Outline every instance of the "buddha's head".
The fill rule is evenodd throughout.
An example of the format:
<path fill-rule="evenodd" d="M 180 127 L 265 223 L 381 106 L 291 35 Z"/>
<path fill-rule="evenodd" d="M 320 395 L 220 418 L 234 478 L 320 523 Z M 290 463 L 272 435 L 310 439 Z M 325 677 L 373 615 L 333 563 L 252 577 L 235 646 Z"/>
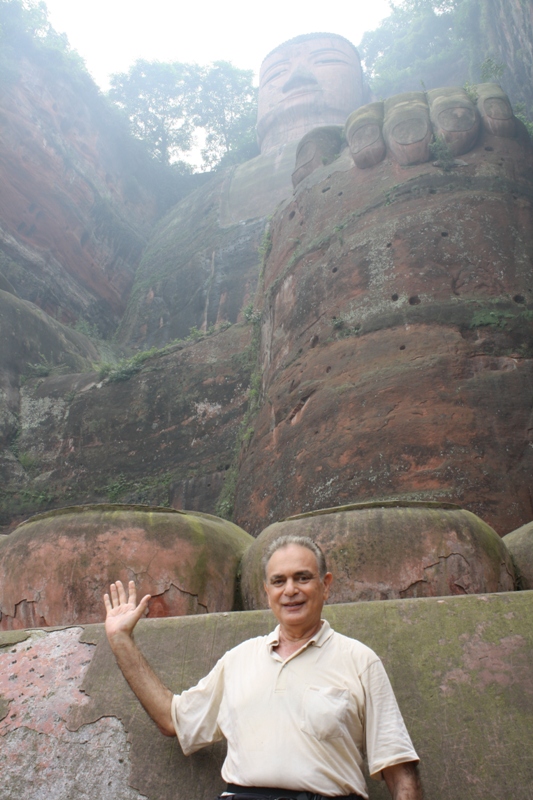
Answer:
<path fill-rule="evenodd" d="M 360 60 L 356 49 L 347 39 L 335 34 L 315 33 L 296 37 L 284 43 L 267 55 L 261 66 L 260 75 L 257 133 L 262 154 L 291 140 L 298 140 L 309 131 L 319 126 L 344 123 L 348 115 L 363 103 L 363 84 Z"/>

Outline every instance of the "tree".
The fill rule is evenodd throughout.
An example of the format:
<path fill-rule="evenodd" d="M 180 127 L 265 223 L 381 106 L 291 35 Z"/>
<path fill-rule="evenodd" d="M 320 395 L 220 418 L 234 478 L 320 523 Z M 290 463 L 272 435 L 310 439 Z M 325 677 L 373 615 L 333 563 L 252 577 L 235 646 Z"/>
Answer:
<path fill-rule="evenodd" d="M 405 0 L 400 4 L 391 4 L 392 12 L 376 30 L 365 34 L 360 45 L 360 50 L 373 91 L 379 95 L 385 96 L 399 92 L 421 89 L 422 85 L 431 88 L 448 83 L 461 82 L 468 77 L 468 59 L 462 39 L 457 30 L 459 17 L 457 12 L 464 0 Z"/>
<path fill-rule="evenodd" d="M 138 138 L 144 140 L 153 156 L 166 165 L 176 160 L 179 155 L 191 149 L 193 142 L 195 105 L 201 78 L 201 69 L 195 64 L 150 62 L 145 60 L 137 60 L 127 73 L 116 74 L 111 77 L 109 96 L 128 116 L 132 132 Z"/>
<path fill-rule="evenodd" d="M 251 157 L 255 136 L 256 91 L 252 85 L 252 72 L 235 68 L 228 62 L 216 62 L 208 68 L 193 64 L 150 62 L 139 59 L 128 72 L 112 76 L 109 97 L 124 110 L 129 119 L 132 133 L 147 143 L 152 154 L 163 163 L 175 165 L 181 155 L 191 149 L 195 141 L 195 134 L 204 131 L 205 145 L 202 154 L 205 166 L 213 167 L 229 155 Z"/>
<path fill-rule="evenodd" d="M 202 78 L 198 99 L 196 121 L 206 132 L 205 146 L 202 152 L 204 163 L 209 166 L 213 166 L 224 159 L 227 164 L 230 155 L 246 150 L 255 155 L 256 142 L 255 134 L 257 90 L 252 85 L 253 71 L 235 68 L 230 62 L 216 61 L 206 70 Z"/>

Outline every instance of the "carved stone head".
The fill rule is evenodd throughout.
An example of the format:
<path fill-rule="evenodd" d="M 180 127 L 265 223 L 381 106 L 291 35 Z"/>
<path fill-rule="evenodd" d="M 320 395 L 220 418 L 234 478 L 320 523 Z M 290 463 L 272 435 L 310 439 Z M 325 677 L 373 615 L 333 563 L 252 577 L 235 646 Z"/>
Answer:
<path fill-rule="evenodd" d="M 260 72 L 259 100 L 257 134 L 262 153 L 266 153 L 278 146 L 300 138 L 315 127 L 336 124 L 343 124 L 350 113 L 363 103 L 363 86 L 361 65 L 357 50 L 349 41 L 336 34 L 315 33 L 296 37 L 284 43 L 271 52 L 263 61 Z"/>

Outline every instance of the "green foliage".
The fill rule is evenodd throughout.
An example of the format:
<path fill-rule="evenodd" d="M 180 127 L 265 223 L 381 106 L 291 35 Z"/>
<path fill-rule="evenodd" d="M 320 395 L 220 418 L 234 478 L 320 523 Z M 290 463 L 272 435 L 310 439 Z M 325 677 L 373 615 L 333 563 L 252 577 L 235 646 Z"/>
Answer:
<path fill-rule="evenodd" d="M 399 92 L 420 90 L 421 80 L 429 89 L 449 82 L 457 82 L 456 76 L 467 68 L 464 44 L 459 25 L 459 9 L 464 0 L 404 0 L 400 3 L 391 3 L 392 12 L 376 30 L 365 34 L 359 47 L 372 90 L 379 96 L 388 96 Z"/>
<path fill-rule="evenodd" d="M 28 363 L 26 366 L 26 377 L 45 377 L 49 375 L 53 367 L 42 354 L 41 356 L 41 361 L 34 363 Z"/>
<path fill-rule="evenodd" d="M 38 464 L 38 460 L 29 453 L 27 452 L 21 452 L 18 456 L 18 460 L 21 465 L 25 471 L 30 472 L 34 471 Z"/>
<path fill-rule="evenodd" d="M 531 140 L 533 141 L 533 122 L 531 118 L 527 115 L 525 103 L 521 102 L 516 104 L 514 111 L 515 115 L 525 126 Z"/>
<path fill-rule="evenodd" d="M 177 160 L 179 155 L 191 149 L 193 142 L 194 123 L 193 118 L 194 109 L 193 100 L 199 89 L 201 69 L 196 65 L 176 62 L 172 63 L 152 62 L 140 59 L 127 72 L 111 76 L 109 96 L 127 115 L 133 135 L 147 143 L 150 153 L 165 165 Z"/>
<path fill-rule="evenodd" d="M 255 140 L 256 92 L 252 84 L 253 72 L 236 68 L 228 62 L 218 61 L 207 67 L 177 62 L 167 63 L 138 60 L 128 72 L 112 76 L 109 97 L 127 114 L 133 135 L 146 142 L 151 154 L 165 165 L 173 164 L 183 171 L 191 169 L 180 157 L 192 149 L 197 133 L 202 132 L 206 142 L 202 152 L 205 168 L 211 168 L 222 162 L 250 158 L 257 153 Z"/>
<path fill-rule="evenodd" d="M 254 305 L 252 301 L 248 305 L 243 308 L 243 316 L 246 322 L 250 323 L 253 325 L 258 325 L 261 320 L 261 311 L 254 309 Z"/>
<path fill-rule="evenodd" d="M 169 507 L 168 490 L 170 482 L 176 478 L 170 473 L 166 473 L 139 480 L 128 479 L 122 472 L 116 478 L 99 491 L 103 492 L 111 503 L 127 502 Z"/>
<path fill-rule="evenodd" d="M 74 326 L 74 330 L 92 339 L 100 339 L 101 335 L 99 330 L 96 324 L 89 323 L 87 320 L 82 319 L 78 319 Z"/>
<path fill-rule="evenodd" d="M 450 148 L 443 137 L 437 137 L 430 145 L 430 154 L 435 160 L 438 166 L 447 172 L 451 170 L 455 164 L 455 159 Z"/>
<path fill-rule="evenodd" d="M 5 80 L 16 76 L 11 59 L 15 51 L 39 56 L 47 65 L 59 67 L 69 65 L 79 69 L 85 70 L 83 61 L 77 53 L 70 48 L 66 35 L 57 33 L 48 21 L 48 13 L 45 3 L 34 0 L 0 0 L 0 77 Z"/>
<path fill-rule="evenodd" d="M 488 326 L 492 326 L 500 328 L 505 328 L 509 321 L 519 318 L 522 320 L 529 322 L 533 319 L 533 311 L 527 310 L 522 311 L 518 314 L 506 310 L 500 309 L 483 308 L 473 314 L 470 323 L 469 327 L 474 328 Z"/>
<path fill-rule="evenodd" d="M 464 90 L 473 104 L 477 103 L 479 96 L 478 89 L 477 91 L 477 86 L 469 81 L 466 81 L 463 87 Z"/>
<path fill-rule="evenodd" d="M 506 69 L 506 65 L 501 62 L 497 62 L 491 57 L 487 57 L 482 63 L 480 67 L 480 76 L 482 82 L 499 82 L 502 78 Z"/>
<path fill-rule="evenodd" d="M 115 480 L 107 484 L 105 491 L 107 497 L 111 503 L 115 503 L 125 494 L 131 489 L 131 484 L 121 472 Z"/>
<path fill-rule="evenodd" d="M 163 352 L 154 347 L 148 350 L 139 352 L 129 359 L 122 359 L 117 364 L 101 363 L 99 371 L 99 376 L 100 380 L 107 379 L 108 382 L 116 382 L 127 381 L 134 375 L 141 371 L 143 364 L 150 358 Z"/>
<path fill-rule="evenodd" d="M 223 161 L 227 163 L 231 160 L 230 156 L 245 151 L 255 155 L 257 147 L 256 143 L 255 128 L 257 109 L 257 90 L 252 86 L 253 74 L 252 70 L 242 70 L 225 61 L 216 61 L 205 71 L 201 81 L 197 101 L 195 122 L 206 131 L 205 146 L 202 151 L 205 166 L 212 167 Z"/>

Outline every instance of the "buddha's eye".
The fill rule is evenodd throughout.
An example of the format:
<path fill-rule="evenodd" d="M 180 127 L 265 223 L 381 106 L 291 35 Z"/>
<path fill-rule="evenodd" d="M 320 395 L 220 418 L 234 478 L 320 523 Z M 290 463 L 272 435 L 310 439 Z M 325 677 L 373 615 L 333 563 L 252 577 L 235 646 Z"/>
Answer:
<path fill-rule="evenodd" d="M 314 62 L 315 65 L 344 64 L 345 65 L 348 63 L 342 59 L 335 58 L 326 58 L 316 59 Z"/>
<path fill-rule="evenodd" d="M 282 68 L 277 70 L 266 78 L 263 83 L 263 87 L 267 85 L 278 78 L 288 72 L 287 68 Z"/>

